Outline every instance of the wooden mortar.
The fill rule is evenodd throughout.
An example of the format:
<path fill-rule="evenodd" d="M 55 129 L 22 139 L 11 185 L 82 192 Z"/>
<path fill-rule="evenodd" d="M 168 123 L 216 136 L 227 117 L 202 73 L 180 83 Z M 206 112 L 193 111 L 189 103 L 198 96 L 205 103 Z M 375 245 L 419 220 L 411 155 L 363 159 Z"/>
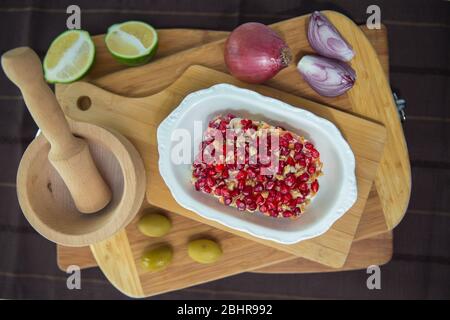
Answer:
<path fill-rule="evenodd" d="M 45 83 L 39 58 L 30 48 L 17 48 L 2 55 L 2 66 L 9 78 L 20 88 L 26 104 L 36 122 L 43 132 L 29 146 L 22 157 L 17 174 L 17 191 L 20 205 L 27 219 L 38 232 L 51 241 L 68 246 L 83 246 L 99 242 L 110 237 L 129 223 L 141 207 L 144 198 L 146 182 L 145 171 L 141 157 L 133 145 L 121 135 L 92 124 L 71 121 L 67 121 L 54 95 Z M 80 108 L 89 108 L 89 97 L 80 97 Z"/>

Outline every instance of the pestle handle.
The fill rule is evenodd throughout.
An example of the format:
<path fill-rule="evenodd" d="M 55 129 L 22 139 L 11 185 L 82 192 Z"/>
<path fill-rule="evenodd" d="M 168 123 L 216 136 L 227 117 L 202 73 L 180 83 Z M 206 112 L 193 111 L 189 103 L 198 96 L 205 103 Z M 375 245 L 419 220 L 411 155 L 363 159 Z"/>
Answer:
<path fill-rule="evenodd" d="M 72 134 L 64 115 L 52 91 L 46 83 L 43 77 L 43 73 L 41 63 L 39 58 L 34 51 L 26 47 L 21 47 L 9 51 L 4 54 L 1 61 L 3 69 L 8 77 L 21 91 L 25 102 L 33 118 L 45 136 L 49 141 L 52 147 L 52 153 L 57 157 L 64 157 L 65 154 L 70 153 L 80 147 L 79 143 Z"/>
<path fill-rule="evenodd" d="M 19 87 L 25 102 L 33 118 L 51 145 L 51 149 L 49 153 L 49 159 L 66 184 L 79 211 L 86 213 L 90 213 L 98 211 L 105 207 L 111 199 L 111 191 L 103 179 L 94 163 L 87 144 L 84 140 L 73 136 L 67 121 L 54 94 L 45 81 L 43 75 L 41 61 L 35 52 L 27 47 L 20 47 L 4 53 L 1 59 L 2 67 L 9 79 Z"/>

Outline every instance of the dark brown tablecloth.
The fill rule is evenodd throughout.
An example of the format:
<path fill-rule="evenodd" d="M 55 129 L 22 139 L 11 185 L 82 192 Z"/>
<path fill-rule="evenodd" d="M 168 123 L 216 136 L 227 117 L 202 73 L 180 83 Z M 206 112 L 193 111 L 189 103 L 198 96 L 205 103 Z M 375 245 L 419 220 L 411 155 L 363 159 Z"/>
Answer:
<path fill-rule="evenodd" d="M 78 4 L 82 11 L 82 27 L 92 34 L 103 33 L 111 24 L 132 19 L 147 21 L 158 28 L 178 27 L 229 30 L 244 22 L 257 21 L 269 24 L 316 10 L 332 9 L 343 13 L 362 24 L 367 18 L 366 9 L 369 4 L 377 4 L 381 7 L 382 22 L 388 27 L 392 86 L 407 102 L 408 119 L 404 127 L 412 165 L 413 186 L 410 205 L 405 218 L 395 230 L 395 248 L 392 262 L 382 268 L 382 289 L 370 291 L 366 288 L 367 275 L 365 271 L 302 275 L 281 275 L 243 274 L 198 286 L 158 296 L 152 299 L 171 299 L 184 298 L 195 299 L 234 298 L 261 299 L 344 298 L 450 298 L 450 49 L 450 1 L 366 1 L 272 0 L 188 1 L 165 0 L 145 1 L 67 1 L 59 0 L 35 1 L 1 0 L 0 5 L 0 53 L 17 46 L 25 45 L 32 46 L 42 57 L 53 38 L 65 29 L 67 5 Z M 85 299 L 113 298 L 122 299 L 126 298 L 112 287 L 98 270 L 87 270 L 82 272 L 82 290 L 69 291 L 66 287 L 66 274 L 58 270 L 56 265 L 55 245 L 40 237 L 25 220 L 18 205 L 15 187 L 15 177 L 20 157 L 37 130 L 25 107 L 18 91 L 0 71 L 0 298 Z"/>

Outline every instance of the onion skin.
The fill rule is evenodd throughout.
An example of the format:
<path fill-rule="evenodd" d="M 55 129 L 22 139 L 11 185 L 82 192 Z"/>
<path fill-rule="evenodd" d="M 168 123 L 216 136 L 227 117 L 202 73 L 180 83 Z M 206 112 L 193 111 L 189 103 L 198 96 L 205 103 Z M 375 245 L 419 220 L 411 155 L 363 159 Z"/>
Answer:
<path fill-rule="evenodd" d="M 265 25 L 260 23 L 251 22 L 243 24 L 235 29 L 230 35 L 225 43 L 224 58 L 228 69 L 233 76 L 240 80 L 250 83 L 262 83 L 272 78 L 282 69 L 288 66 L 291 60 L 292 56 L 290 49 L 281 37 L 271 29 Z"/>
<path fill-rule="evenodd" d="M 305 55 L 298 63 L 297 68 L 307 83 L 319 94 L 326 97 L 335 97 L 341 95 L 353 87 L 356 80 L 356 73 L 349 65 L 341 61 L 324 57 L 312 55 Z"/>
<path fill-rule="evenodd" d="M 312 14 L 311 15 L 308 28 L 308 39 L 311 46 L 318 53 L 323 56 L 336 59 L 343 61 L 349 61 L 353 58 L 355 54 L 352 47 L 342 36 L 334 26 L 326 17 L 326 16 L 317 11 Z"/>

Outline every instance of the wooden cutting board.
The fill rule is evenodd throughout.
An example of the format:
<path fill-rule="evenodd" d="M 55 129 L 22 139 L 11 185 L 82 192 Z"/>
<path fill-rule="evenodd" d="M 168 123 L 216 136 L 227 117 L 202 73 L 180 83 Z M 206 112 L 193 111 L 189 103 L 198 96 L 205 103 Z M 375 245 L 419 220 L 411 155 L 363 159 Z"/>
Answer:
<path fill-rule="evenodd" d="M 380 166 L 375 182 L 377 191 L 383 209 L 385 221 L 374 221 L 363 226 L 368 236 L 391 230 L 401 221 L 409 201 L 411 185 L 411 174 L 408 154 L 403 132 L 387 79 L 375 51 L 362 31 L 349 19 L 341 14 L 331 11 L 325 11 L 326 15 L 343 35 L 354 47 L 357 56 L 350 63 L 356 71 L 358 79 L 353 89 L 347 94 L 337 98 L 326 98 L 318 96 L 302 79 L 298 74 L 295 64 L 303 54 L 313 52 L 306 38 L 306 29 L 309 15 L 298 17 L 271 25 L 273 29 L 280 33 L 294 53 L 295 58 L 292 64 L 267 83 L 269 86 L 331 106 L 351 112 L 384 124 L 387 129 L 387 141 Z M 223 50 L 224 40 L 219 40 L 214 42 L 169 56 L 139 68 L 128 69 L 97 79 L 95 84 L 116 93 L 128 96 L 147 96 L 158 92 L 168 86 L 176 79 L 192 64 L 198 64 L 221 71 L 227 72 L 223 59 Z M 132 80 L 117 86 L 125 77 Z"/>
<path fill-rule="evenodd" d="M 358 241 L 353 244 L 349 255 L 343 267 L 338 269 L 330 268 L 302 258 L 294 259 L 267 267 L 255 272 L 318 272 L 357 269 L 366 267 L 373 264 L 381 265 L 388 262 L 392 254 L 392 233 L 388 232 L 366 240 Z M 160 37 L 159 48 L 155 60 L 188 48 L 200 45 L 223 38 L 228 34 L 228 32 L 201 30 L 175 29 L 157 30 Z M 96 62 L 89 74 L 89 81 L 95 83 L 95 78 L 127 68 L 116 62 L 109 53 L 104 43 L 104 35 L 94 36 L 94 42 L 96 46 Z M 98 266 L 88 246 L 81 248 L 58 246 L 57 253 L 58 266 L 64 271 L 70 265 L 76 264 L 81 268 L 86 268 Z M 368 230 L 362 226 L 371 225 L 375 221 L 385 222 L 376 190 L 372 188 L 362 217 L 355 238 L 366 235 L 362 230 Z M 387 31 L 384 26 L 379 30 L 371 30 L 361 25 L 362 30 L 373 46 L 377 53 L 386 76 L 389 68 L 388 63 Z"/>
<path fill-rule="evenodd" d="M 141 98 L 129 98 L 111 94 L 88 83 L 80 82 L 58 89 L 58 98 L 65 112 L 70 118 L 90 122 L 119 131 L 135 145 L 143 158 L 149 179 L 147 194 L 147 198 L 150 203 L 160 208 L 199 220 L 199 216 L 179 206 L 173 199 L 159 174 L 157 166 L 158 156 L 156 142 L 156 127 L 188 93 L 219 83 L 230 83 L 258 91 L 263 94 L 282 99 L 290 104 L 300 106 L 333 121 L 340 129 L 355 153 L 357 163 L 358 201 L 325 235 L 293 245 L 282 245 L 274 242 L 258 239 L 257 241 L 269 246 L 334 267 L 341 267 L 344 263 L 348 253 L 377 168 L 379 158 L 384 146 L 385 130 L 383 126 L 350 115 L 264 86 L 252 86 L 241 83 L 228 75 L 199 66 L 192 66 L 180 78 L 163 91 L 153 96 Z M 222 277 L 236 273 L 254 269 L 293 258 L 279 251 L 271 249 L 251 241 L 243 241 L 237 236 L 219 231 L 174 214 L 171 219 L 182 219 L 182 225 L 190 224 L 189 228 L 174 229 L 170 243 L 180 252 L 185 252 L 185 244 L 188 238 L 203 233 L 196 230 L 207 228 L 214 238 L 220 239 L 225 251 L 224 260 L 218 266 L 206 266 L 212 269 L 206 273 L 195 273 L 207 267 L 186 269 L 183 261 L 189 260 L 185 259 L 173 264 L 165 280 L 139 269 L 139 258 L 143 251 L 151 242 L 133 229 L 134 223 L 127 230 L 102 244 L 97 244 L 93 253 L 106 276 L 122 291 L 132 296 L 150 295 L 162 292 L 162 287 L 172 290 Z M 89 97 L 92 105 L 89 109 L 84 111 L 77 107 L 77 102 L 80 97 Z M 192 270 L 192 274 L 181 272 L 178 266 L 186 270 Z M 254 238 L 241 232 L 240 237 Z M 160 287 L 155 284 L 161 280 Z M 117 273 L 123 274 L 116 278 Z"/>

